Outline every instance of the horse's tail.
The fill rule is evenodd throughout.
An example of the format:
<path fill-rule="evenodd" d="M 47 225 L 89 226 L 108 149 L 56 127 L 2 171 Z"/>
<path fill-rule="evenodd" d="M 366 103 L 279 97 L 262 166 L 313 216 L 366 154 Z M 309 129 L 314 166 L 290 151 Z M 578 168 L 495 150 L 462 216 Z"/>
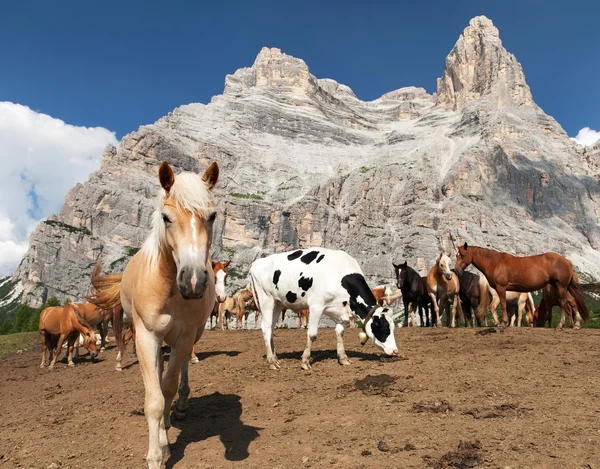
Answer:
<path fill-rule="evenodd" d="M 92 271 L 91 276 L 91 283 L 93 292 L 89 295 L 85 297 L 89 302 L 94 304 L 102 310 L 113 310 L 114 308 L 121 307 L 120 289 L 121 287 L 122 274 L 118 274 L 100 275 L 102 268 L 102 264 L 97 264 Z"/>
<path fill-rule="evenodd" d="M 572 295 L 576 302 L 578 311 L 580 315 L 584 321 L 588 320 L 590 316 L 590 313 L 578 283 L 574 278 L 572 278 L 566 290 Z"/>
<path fill-rule="evenodd" d="M 491 302 L 490 287 L 486 277 L 482 273 L 479 277 L 479 291 L 480 295 L 479 302 L 479 307 L 475 313 L 478 320 L 483 321 L 485 320 L 487 312 Z"/>

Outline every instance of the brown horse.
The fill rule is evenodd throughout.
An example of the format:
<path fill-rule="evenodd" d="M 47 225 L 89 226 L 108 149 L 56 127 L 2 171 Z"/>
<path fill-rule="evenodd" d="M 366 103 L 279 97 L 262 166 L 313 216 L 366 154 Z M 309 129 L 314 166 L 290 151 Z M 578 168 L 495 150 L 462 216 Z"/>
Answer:
<path fill-rule="evenodd" d="M 218 180 L 219 170 L 216 163 L 212 163 L 202 176 L 190 172 L 176 175 L 165 160 L 160 166 L 158 176 L 162 187 L 159 191 L 151 232 L 141 249 L 129 262 L 123 274 L 104 277 L 97 275 L 92 277 L 92 285 L 96 292 L 91 301 L 103 309 L 122 307 L 133 320 L 137 353 L 145 389 L 144 413 L 148 424 L 149 446 L 146 458 L 149 469 L 159 469 L 164 457 L 168 457 L 170 452 L 167 432 L 171 421 L 171 405 L 177 392 L 178 378 L 181 374 L 179 394 L 174 410 L 176 416 L 183 417 L 189 409 L 188 363 L 194 344 L 201 336 L 216 299 L 214 274 L 210 257 L 214 221 L 217 214 L 216 205 L 212 191 Z M 163 377 L 163 359 L 161 349 L 164 340 L 171 348 L 167 370 Z"/>
<path fill-rule="evenodd" d="M 550 328 L 552 325 L 552 309 L 556 306 L 560 305 L 558 294 L 556 289 L 553 285 L 549 284 L 543 289 L 543 295 L 539 305 L 535 308 L 534 317 L 536 327 L 544 327 L 547 322 Z M 567 314 L 570 320 L 571 326 L 575 329 L 580 329 L 582 320 L 586 320 L 589 318 L 585 316 L 585 311 L 583 311 L 584 317 L 581 316 L 579 312 L 576 300 L 570 292 L 567 292 L 567 306 L 568 304 Z M 560 322 L 558 328 L 562 327 Z"/>
<path fill-rule="evenodd" d="M 432 300 L 434 309 L 437 316 L 436 323 L 438 327 L 442 326 L 442 317 L 445 312 L 447 319 L 447 326 L 456 327 L 456 315 L 458 311 L 459 319 L 465 320 L 464 314 L 461 303 L 459 299 L 460 283 L 457 275 L 450 268 L 450 258 L 443 252 L 438 258 L 435 265 L 431 268 L 427 278 L 427 290 Z M 452 308 L 451 319 L 449 313 L 449 307 L 452 302 Z"/>
<path fill-rule="evenodd" d="M 236 319 L 236 329 L 239 329 L 243 327 L 245 320 L 245 328 L 248 329 L 248 317 L 250 312 L 247 306 L 248 302 L 254 298 L 251 291 L 245 288 L 236 293 L 237 304 Z"/>
<path fill-rule="evenodd" d="M 562 315 L 559 327 L 563 327 L 568 306 L 567 299 L 567 292 L 572 293 L 582 317 L 589 317 L 589 312 L 578 286 L 571 262 L 562 256 L 551 252 L 535 256 L 519 257 L 489 249 L 473 246 L 469 247 L 466 242 L 463 246 L 458 247 L 455 269 L 461 273 L 468 265 L 472 264 L 482 272 L 499 295 L 503 318 L 502 325 L 508 325 L 508 315 L 506 303 L 506 292 L 510 290 L 518 292 L 529 292 L 541 289 L 550 283 L 557 289 Z"/>
<path fill-rule="evenodd" d="M 92 358 L 96 356 L 97 351 L 96 344 L 96 337 L 91 327 L 82 317 L 77 314 L 76 310 L 72 304 L 68 304 L 63 307 L 50 307 L 46 308 L 41 312 L 38 329 L 40 334 L 42 350 L 42 361 L 40 367 L 43 368 L 47 365 L 47 359 L 50 360 L 49 368 L 53 368 L 57 360 L 61 353 L 63 343 L 67 340 L 68 348 L 68 354 L 67 356 L 68 366 L 74 366 L 73 357 L 73 351 L 74 345 L 80 334 L 84 336 L 84 341 L 83 345 L 88 349 Z"/>
<path fill-rule="evenodd" d="M 108 333 L 108 325 L 112 318 L 112 311 L 108 310 L 109 311 L 102 310 L 92 303 L 72 303 L 77 312 L 92 328 L 97 327 L 99 331 L 101 339 L 101 345 L 100 352 L 105 352 L 106 337 Z M 76 347 L 76 355 L 78 355 L 78 351 Z"/>

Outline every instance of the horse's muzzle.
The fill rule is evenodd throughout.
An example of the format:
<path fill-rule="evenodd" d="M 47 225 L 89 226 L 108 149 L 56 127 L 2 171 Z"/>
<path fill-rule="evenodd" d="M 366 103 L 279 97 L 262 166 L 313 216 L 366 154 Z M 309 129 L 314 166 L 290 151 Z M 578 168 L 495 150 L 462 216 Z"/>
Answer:
<path fill-rule="evenodd" d="M 179 272 L 177 278 L 178 287 L 181 294 L 184 299 L 197 299 L 202 298 L 206 290 L 208 283 L 208 272 L 206 268 L 203 267 L 199 269 L 191 268 L 182 268 Z"/>
<path fill-rule="evenodd" d="M 444 274 L 447 280 L 451 280 L 452 278 L 452 274 L 450 273 L 446 273 Z"/>

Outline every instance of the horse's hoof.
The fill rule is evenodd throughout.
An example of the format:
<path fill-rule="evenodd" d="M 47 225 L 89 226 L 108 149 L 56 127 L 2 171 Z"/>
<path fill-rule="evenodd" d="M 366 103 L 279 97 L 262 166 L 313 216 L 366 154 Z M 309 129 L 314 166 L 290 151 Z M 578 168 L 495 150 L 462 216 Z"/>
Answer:
<path fill-rule="evenodd" d="M 118 364 L 115 368 L 115 370 L 120 372 L 122 371 L 122 367 L 119 365 Z"/>
<path fill-rule="evenodd" d="M 574 329 L 577 330 L 581 329 L 581 325 L 579 324 L 575 324 Z"/>
<path fill-rule="evenodd" d="M 73 367 L 75 366 L 74 362 L 69 362 L 68 365 L 69 367 Z"/>
<path fill-rule="evenodd" d="M 339 364 L 343 366 L 347 366 L 352 364 L 352 363 L 346 356 L 345 358 L 339 359 Z"/>
<path fill-rule="evenodd" d="M 54 365 L 49 365 L 48 368 L 49 370 L 53 370 L 54 369 Z"/>
<path fill-rule="evenodd" d="M 47 365 L 45 364 L 41 364 L 40 367 L 42 369 L 47 367 Z"/>
<path fill-rule="evenodd" d="M 197 356 L 194 356 L 194 357 L 190 359 L 190 363 L 193 364 L 198 364 L 200 360 L 199 360 Z"/>
<path fill-rule="evenodd" d="M 269 366 L 270 369 L 273 370 L 278 371 L 280 369 L 280 365 L 279 365 L 275 363 L 271 363 Z"/>
<path fill-rule="evenodd" d="M 105 348 L 106 347 L 101 347 L 100 351 L 101 353 L 106 351 Z"/>

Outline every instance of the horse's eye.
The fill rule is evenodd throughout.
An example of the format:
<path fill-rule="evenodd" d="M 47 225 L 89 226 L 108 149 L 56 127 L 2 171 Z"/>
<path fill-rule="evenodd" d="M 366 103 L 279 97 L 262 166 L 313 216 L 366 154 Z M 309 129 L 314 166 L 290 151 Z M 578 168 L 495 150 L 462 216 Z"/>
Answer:
<path fill-rule="evenodd" d="M 165 214 L 162 215 L 163 223 L 164 221 L 165 225 L 167 225 L 171 223 L 171 221 L 167 215 Z"/>

